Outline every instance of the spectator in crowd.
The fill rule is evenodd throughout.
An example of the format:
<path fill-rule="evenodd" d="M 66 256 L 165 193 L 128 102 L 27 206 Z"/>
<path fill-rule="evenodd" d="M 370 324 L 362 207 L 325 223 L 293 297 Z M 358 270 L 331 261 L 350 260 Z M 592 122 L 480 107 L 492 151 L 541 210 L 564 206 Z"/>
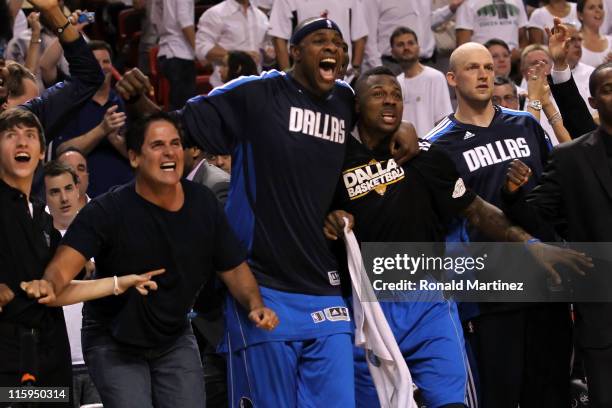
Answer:
<path fill-rule="evenodd" d="M 577 13 L 576 3 L 565 0 L 544 0 L 541 2 L 545 5 L 534 10 L 529 19 L 528 26 L 530 44 L 547 44 L 548 41 L 545 29 L 547 26 L 549 29 L 553 27 L 553 21 L 555 17 L 560 18 L 563 23 L 571 23 L 579 28 L 580 24 Z"/>
<path fill-rule="evenodd" d="M 337 23 L 340 28 L 342 36 L 348 45 L 351 58 L 347 75 L 358 77 L 363 61 L 368 29 L 364 14 L 364 7 L 362 2 L 357 0 L 315 1 L 283 0 L 275 0 L 270 17 L 270 35 L 274 37 L 274 46 L 279 68 L 286 71 L 290 66 L 288 43 L 298 23 L 312 17 L 322 17 L 331 19 Z"/>
<path fill-rule="evenodd" d="M 500 2 L 496 0 L 467 0 L 457 9 L 456 24 L 456 32 L 457 46 L 471 41 L 483 44 L 494 38 L 503 40 L 511 50 L 512 61 L 517 61 L 520 57 L 520 50 L 528 44 L 527 29 L 527 18 L 522 0 L 507 0 Z"/>
<path fill-rule="evenodd" d="M 401 68 L 392 58 L 390 42 L 391 35 L 396 28 L 401 26 L 413 29 L 421 42 L 419 56 L 422 63 L 429 65 L 435 60 L 435 38 L 432 31 L 451 19 L 464 0 L 450 0 L 448 5 L 432 11 L 432 0 L 414 0 L 410 1 L 398 0 L 370 0 L 363 1 L 368 29 L 368 38 L 365 51 L 364 68 L 369 69 L 383 65 L 387 66 L 397 74 L 401 73 Z"/>
<path fill-rule="evenodd" d="M 32 357 L 39 366 L 34 373 L 36 384 L 40 386 L 60 386 L 67 387 L 72 386 L 69 347 L 63 315 L 59 309 L 41 309 L 41 305 L 34 300 L 27 299 L 20 288 L 20 282 L 40 278 L 59 238 L 42 206 L 30 195 L 34 172 L 45 151 L 43 128 L 52 131 L 74 107 L 91 96 L 100 85 L 103 79 L 98 66 L 84 41 L 62 13 L 56 0 L 31 0 L 32 4 L 39 8 L 42 17 L 51 30 L 57 32 L 64 46 L 67 58 L 71 65 L 72 78 L 64 83 L 45 91 L 42 97 L 27 102 L 22 108 L 5 110 L 0 115 L 2 161 L 2 217 L 1 246 L 4 250 L 1 255 L 0 282 L 4 284 L 2 302 L 7 300 L 7 287 L 14 298 L 7 304 L 3 305 L 0 315 L 0 358 L 2 366 L 0 383 L 6 386 L 19 386 L 24 365 L 27 361 L 22 361 L 20 356 Z M 0 71 L 0 95 L 6 95 L 5 83 L 13 76 L 3 67 Z"/>
<path fill-rule="evenodd" d="M 158 44 L 158 35 L 157 28 L 152 20 L 153 13 L 152 8 L 153 8 L 154 0 L 145 0 L 138 3 L 144 10 L 144 15 L 142 19 L 142 31 L 138 46 L 138 66 L 145 74 L 150 75 L 150 62 L 149 60 L 150 50 Z"/>
<path fill-rule="evenodd" d="M 577 7 L 578 17 L 581 23 L 582 49 L 582 55 L 581 62 L 595 68 L 596 67 L 612 58 L 612 36 L 601 34 L 602 25 L 604 20 L 605 12 L 603 5 L 603 0 L 578 0 Z"/>
<path fill-rule="evenodd" d="M 201 148 L 212 153 L 231 153 L 234 159 L 231 194 L 226 207 L 232 224 L 244 242 L 252 246 L 249 261 L 255 271 L 264 299 L 279 304 L 281 327 L 271 334 L 258 331 L 250 324 L 244 324 L 245 314 L 232 302 L 225 303 L 230 310 L 226 314 L 228 365 L 232 372 L 231 405 L 248 400 L 257 406 L 301 405 L 351 407 L 355 405 L 353 381 L 350 328 L 345 301 L 341 296 L 336 264 L 321 230 L 321 225 L 332 199 L 344 153 L 344 143 L 348 124 L 352 123 L 354 102 L 353 94 L 346 84 L 335 79 L 342 60 L 342 40 L 340 28 L 332 20 L 312 17 L 299 24 L 291 39 L 291 53 L 296 65 L 289 74 L 273 71 L 256 78 L 244 78 L 217 89 L 207 96 L 192 99 L 178 114 L 190 138 Z M 135 113 L 156 109 L 143 94 L 148 85 L 141 73 L 133 69 L 117 85 L 126 98 L 136 96 Z M 413 155 L 412 139 L 401 126 L 390 142 L 400 164 Z M 330 307 L 335 308 L 334 319 L 315 323 L 310 313 Z M 327 128 L 322 121 L 317 130 L 303 120 L 318 115 L 328 118 Z M 257 104 L 251 103 L 253 98 L 270 95 Z M 276 200 L 279 196 L 295 198 L 290 200 Z M 274 393 L 269 392 L 270 384 L 276 384 Z M 288 150 L 300 153 L 288 155 Z M 256 201 L 257 211 L 252 210 Z"/>
<path fill-rule="evenodd" d="M 609 188 L 611 175 L 610 164 L 612 153 L 610 143 L 612 132 L 612 110 L 606 91 L 612 84 L 612 64 L 607 63 L 598 67 L 591 76 L 591 104 L 598 109 L 601 124 L 596 130 L 590 130 L 593 124 L 586 109 L 578 122 L 587 133 L 571 142 L 556 147 L 550 156 L 545 172 L 538 185 L 529 192 L 524 189 L 512 190 L 507 188 L 504 197 L 506 213 L 519 223 L 533 223 L 531 218 L 536 214 L 540 222 L 549 226 L 568 242 L 611 242 L 612 225 L 610 199 L 612 193 Z M 612 324 L 612 312 L 610 303 L 593 303 L 576 303 L 576 325 L 577 343 L 583 356 L 588 384 L 588 398 L 590 406 L 601 408 L 608 407 L 612 398 L 612 390 L 609 386 L 612 380 L 612 339 L 610 335 Z M 567 33 L 562 29 L 554 32 L 559 38 L 559 47 L 551 48 L 555 61 L 563 60 L 564 44 L 568 37 Z M 529 168 L 525 164 L 513 163 L 510 172 L 519 180 L 529 181 Z M 577 95 L 575 85 L 563 90 L 563 95 L 571 98 Z M 565 69 L 565 81 L 560 79 L 559 86 L 571 79 L 570 69 Z M 610 273 L 607 264 L 603 273 Z M 595 269 L 602 267 L 596 262 Z"/>
<path fill-rule="evenodd" d="M 203 187 L 181 179 L 183 168 L 183 150 L 178 123 L 165 113 L 157 113 L 134 124 L 127 136 L 130 162 L 136 169 L 136 180 L 93 201 L 79 212 L 46 270 L 43 280 L 31 282 L 27 293 L 34 293 L 40 288 L 47 292 L 40 301 L 52 305 L 71 303 L 76 299 L 92 300 L 101 297 L 90 287 L 100 281 L 94 280 L 89 286 L 70 283 L 83 267 L 87 259 L 95 257 L 97 263 L 95 277 L 115 280 L 115 295 L 118 291 L 116 276 L 125 277 L 144 270 L 157 269 L 145 275 L 151 277 L 165 269 L 165 274 L 157 276 L 159 289 L 154 296 L 144 299 L 134 292 L 86 303 L 84 312 L 83 347 L 89 370 L 105 406 L 152 406 L 154 401 L 158 406 L 201 407 L 205 397 L 201 363 L 187 315 L 201 286 L 211 278 L 215 271 L 257 328 L 271 330 L 279 323 L 275 313 L 264 306 L 256 281 L 244 260 L 246 253 L 229 226 L 225 214 L 212 193 Z"/>
<path fill-rule="evenodd" d="M 31 12 L 27 19 L 30 28 L 24 31 L 17 37 L 13 37 L 7 46 L 5 54 L 6 58 L 24 65 L 30 71 L 36 75 L 37 81 L 40 88 L 44 90 L 44 85 L 39 78 L 39 62 L 40 56 L 45 47 L 49 45 L 56 38 L 47 30 L 43 30 L 42 26 L 39 20 L 39 13 L 35 12 Z"/>
<path fill-rule="evenodd" d="M 62 47 L 58 39 L 54 38 L 49 44 L 44 43 L 42 49 L 39 61 L 40 77 L 39 81 L 48 86 L 54 84 L 69 77 L 69 70 L 67 61 L 66 61 Z M 84 29 L 90 24 L 88 20 L 79 23 L 79 18 L 85 11 L 77 10 L 68 16 L 68 19 L 81 35 L 87 38 L 84 33 Z M 66 8 L 66 13 L 70 12 Z"/>
<path fill-rule="evenodd" d="M 77 174 L 71 167 L 56 161 L 50 161 L 44 165 L 44 175 L 47 207 L 53 219 L 53 226 L 63 236 L 81 207 L 79 203 L 79 191 L 78 187 L 79 181 Z M 72 392 L 75 408 L 88 404 L 100 403 L 101 399 L 90 377 L 84 361 L 81 344 L 82 312 L 83 303 L 78 303 L 63 307 L 70 347 L 72 363 L 73 385 Z"/>
<path fill-rule="evenodd" d="M 20 288 L 20 282 L 40 278 L 59 240 L 59 235 L 53 227 L 51 218 L 44 210 L 44 205 L 31 197 L 30 192 L 35 170 L 44 155 L 45 141 L 42 126 L 34 114 L 28 110 L 13 108 L 0 113 L 0 191 L 2 226 L 0 233 L 0 245 L 3 249 L 0 258 L 0 282 L 11 291 L 13 299 L 7 304 L 1 304 L 0 323 L 0 358 L 2 365 L 0 372 L 0 385 L 14 387 L 19 386 L 25 373 L 38 386 L 72 387 L 69 347 L 64 317 L 60 309 L 46 309 L 34 300 L 28 299 Z"/>
<path fill-rule="evenodd" d="M 18 63 L 9 61 L 6 66 L 7 77 L 5 81 L 7 92 L 7 97 L 1 108 L 4 110 L 16 107 L 39 96 L 40 92 L 35 75 L 24 66 Z"/>
<path fill-rule="evenodd" d="M 75 171 L 78 177 L 79 198 L 79 209 L 84 207 L 89 202 L 90 198 L 87 194 L 89 183 L 89 176 L 87 160 L 84 153 L 75 147 L 68 147 L 65 149 L 58 152 L 56 159 L 57 161 L 70 167 Z"/>
<path fill-rule="evenodd" d="M 479 303 L 477 312 L 471 316 L 464 316 L 470 332 L 466 334 L 475 352 L 481 387 L 482 407 L 513 408 L 517 406 L 558 407 L 569 406 L 569 368 L 571 348 L 571 330 L 567 304 L 537 304 Z M 494 106 L 491 101 L 494 81 L 493 60 L 487 49 L 480 44 L 468 43 L 454 50 L 447 79 L 456 92 L 458 105 L 455 113 L 440 123 L 426 138 L 436 146 L 442 147 L 452 158 L 465 184 L 485 200 L 497 206 L 501 205 L 500 187 L 505 180 L 508 165 L 513 158 L 520 156 L 533 170 L 534 178 L 526 188 L 532 188 L 541 176 L 551 143 L 547 135 L 532 115 Z M 460 221 L 448 239 L 477 242 L 488 241 L 479 233 L 468 228 Z M 489 253 L 489 261 L 511 268 L 512 260 L 501 254 Z M 508 140 L 525 147 L 522 153 L 517 155 L 504 147 Z M 490 153 L 478 155 L 474 151 L 485 151 Z M 542 365 L 548 367 L 546 373 L 541 372 Z M 504 159 L 493 160 L 490 154 Z"/>
<path fill-rule="evenodd" d="M 220 76 L 218 65 L 222 65 L 229 51 L 243 51 L 250 54 L 256 65 L 261 65 L 265 39 L 269 24 L 267 16 L 248 0 L 225 0 L 205 11 L 199 19 L 196 36 L 196 55 L 199 60 L 214 64 L 216 67 L 210 81 L 215 88 L 225 82 Z"/>
<path fill-rule="evenodd" d="M 0 30 L 0 60 L 4 57 L 7 46 L 10 40 L 14 37 L 18 37 L 21 33 L 27 29 L 27 22 L 25 14 L 21 9 L 23 0 L 2 0 L 0 6 L 0 26 L 2 27 Z"/>
<path fill-rule="evenodd" d="M 221 169 L 230 175 L 231 173 L 232 164 L 231 155 L 218 154 L 217 155 L 211 154 L 206 155 L 206 160 L 211 164 Z"/>
<path fill-rule="evenodd" d="M 507 44 L 502 40 L 495 38 L 487 41 L 484 45 L 489 51 L 491 53 L 494 63 L 494 70 L 495 76 L 509 78 L 511 72 L 512 66 L 511 55 L 511 51 Z"/>
<path fill-rule="evenodd" d="M 169 83 L 169 97 L 170 109 L 178 109 L 184 105 L 187 100 L 196 94 L 195 38 L 194 15 L 194 0 L 155 0 L 152 5 L 154 14 L 152 18 L 157 29 L 159 37 L 159 44 L 158 61 L 162 73 Z"/>
<path fill-rule="evenodd" d="M 397 27 L 390 37 L 393 58 L 401 65 L 403 71 L 397 78 L 400 85 L 403 97 L 403 120 L 413 124 L 419 137 L 425 136 L 435 125 L 439 121 L 452 112 L 449 90 L 444 75 L 431 67 L 422 65 L 419 61 L 420 49 L 418 36 L 414 31 L 406 27 Z"/>
<path fill-rule="evenodd" d="M 125 127 L 126 119 L 124 104 L 120 97 L 111 87 L 112 75 L 111 50 L 107 43 L 99 41 L 91 41 L 89 45 L 105 76 L 105 80 L 94 96 L 82 105 L 77 115 L 70 118 L 52 144 L 53 156 L 57 156 L 57 150 L 62 151 L 69 147 L 75 147 L 86 155 L 88 163 L 88 167 L 91 171 L 87 193 L 91 197 L 95 197 L 107 191 L 113 186 L 123 184 L 132 179 L 133 174 L 128 161 L 124 138 L 121 133 Z"/>
<path fill-rule="evenodd" d="M 226 83 L 239 77 L 242 76 L 258 75 L 258 70 L 254 60 L 250 54 L 243 51 L 229 51 L 223 59 L 219 67 L 219 73 L 222 83 Z"/>

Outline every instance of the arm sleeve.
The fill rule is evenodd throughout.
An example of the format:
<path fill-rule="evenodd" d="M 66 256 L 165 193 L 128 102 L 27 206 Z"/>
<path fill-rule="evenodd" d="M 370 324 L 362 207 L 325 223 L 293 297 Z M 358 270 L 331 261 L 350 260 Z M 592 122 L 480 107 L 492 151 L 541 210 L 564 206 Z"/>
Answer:
<path fill-rule="evenodd" d="M 292 10 L 288 0 L 275 0 L 273 4 L 270 16 L 270 29 L 269 34 L 272 36 L 288 40 L 292 33 L 292 26 L 291 22 L 292 18 Z"/>
<path fill-rule="evenodd" d="M 364 7 L 363 2 L 355 0 L 351 9 L 352 14 L 350 32 L 350 41 L 356 41 L 368 36 L 369 31 L 365 16 Z"/>
<path fill-rule="evenodd" d="M 199 60 L 205 60 L 208 53 L 218 42 L 218 37 L 222 31 L 223 22 L 221 20 L 220 16 L 216 13 L 214 9 L 208 9 L 201 17 L 198 23 L 196 38 L 196 55 Z"/>
<path fill-rule="evenodd" d="M 212 198 L 216 207 L 215 214 L 215 230 L 213 260 L 215 271 L 227 271 L 236 267 L 246 259 L 246 251 L 234 233 L 228 222 L 226 215 L 221 205 Z"/>
<path fill-rule="evenodd" d="M 182 0 L 175 3 L 177 19 L 181 29 L 194 25 L 195 16 L 194 13 L 194 4 L 193 0 Z"/>
<path fill-rule="evenodd" d="M 467 2 L 463 2 L 458 8 L 456 14 L 456 22 L 455 29 L 474 30 L 474 14 L 471 8 Z"/>
<path fill-rule="evenodd" d="M 59 244 L 68 246 L 79 252 L 87 259 L 95 257 L 99 254 L 113 232 L 113 216 L 106 211 L 98 201 L 91 201 L 79 212 Z"/>
<path fill-rule="evenodd" d="M 257 88 L 248 84 L 241 85 L 233 82 L 231 86 L 218 87 L 208 95 L 193 98 L 187 102 L 184 108 L 173 113 L 178 116 L 183 128 L 187 141 L 199 147 L 207 153 L 229 155 L 236 144 L 246 139 L 249 132 L 244 131 L 244 125 L 247 120 L 246 106 L 249 99 L 257 98 L 256 94 L 262 95 Z M 242 82 L 252 82 L 260 79 L 260 77 L 246 77 Z M 247 85 L 250 89 L 246 90 Z"/>
<path fill-rule="evenodd" d="M 434 146 L 421 145 L 421 147 L 427 149 L 420 160 L 413 162 L 416 168 L 423 178 L 432 195 L 434 202 L 439 214 L 443 215 L 447 221 L 458 215 L 472 203 L 476 196 L 474 192 L 467 189 L 457 170 L 454 163 L 442 149 Z"/>
<path fill-rule="evenodd" d="M 549 78 L 549 84 L 553 95 L 563 119 L 564 125 L 573 139 L 577 138 L 584 134 L 594 130 L 596 125 L 590 112 L 579 92 L 573 77 L 569 81 L 557 84 L 555 84 Z"/>
<path fill-rule="evenodd" d="M 431 13 L 431 30 L 436 30 L 439 26 L 443 24 L 452 18 L 453 14 L 448 5 L 438 8 Z"/>
<path fill-rule="evenodd" d="M 56 127 L 63 126 L 67 115 L 80 108 L 82 104 L 92 97 L 102 84 L 104 80 L 99 64 L 88 47 L 84 39 L 81 37 L 72 43 L 63 43 L 64 54 L 68 62 L 71 75 L 70 78 L 49 88 L 39 97 L 31 100 L 22 106 L 32 111 L 39 119 L 47 135 L 53 135 Z"/>

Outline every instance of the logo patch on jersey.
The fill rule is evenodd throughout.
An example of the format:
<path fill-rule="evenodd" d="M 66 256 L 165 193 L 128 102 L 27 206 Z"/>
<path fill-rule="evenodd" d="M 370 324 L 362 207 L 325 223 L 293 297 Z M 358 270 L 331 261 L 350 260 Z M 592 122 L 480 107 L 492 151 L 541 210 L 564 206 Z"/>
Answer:
<path fill-rule="evenodd" d="M 328 274 L 329 281 L 332 286 L 336 286 L 340 285 L 340 276 L 338 272 L 336 271 L 329 271 Z"/>
<path fill-rule="evenodd" d="M 452 194 L 452 198 L 458 198 L 462 197 L 465 193 L 466 192 L 466 188 L 462 179 L 463 178 L 459 178 L 456 182 L 453 193 Z"/>
<path fill-rule="evenodd" d="M 401 180 L 404 178 L 404 169 L 397 166 L 396 162 L 392 159 L 379 162 L 373 159 L 368 164 L 343 171 L 343 181 L 348 193 L 349 199 L 353 200 L 363 196 L 373 191 L 382 196 L 385 194 L 388 186 Z"/>
<path fill-rule="evenodd" d="M 325 314 L 326 318 L 330 321 L 350 321 L 350 318 L 347 307 L 336 306 L 338 307 L 332 307 L 324 309 Z"/>
<path fill-rule="evenodd" d="M 488 143 L 463 152 L 463 156 L 470 172 L 476 171 L 481 168 L 500 163 L 514 159 L 528 157 L 532 154 L 525 138 L 520 137 L 515 139 L 507 139 L 495 141 L 494 143 Z"/>
<path fill-rule="evenodd" d="M 296 132 L 337 143 L 343 144 L 345 140 L 345 121 L 328 114 L 324 114 L 320 112 L 295 107 L 291 107 L 289 121 L 289 132 Z"/>
<path fill-rule="evenodd" d="M 320 323 L 326 320 L 325 315 L 323 311 L 318 311 L 311 313 L 311 315 L 312 318 L 314 323 Z"/>
<path fill-rule="evenodd" d="M 469 131 L 466 131 L 465 136 L 464 134 L 464 139 L 462 140 L 466 140 L 471 138 L 475 136 L 475 134 Z"/>

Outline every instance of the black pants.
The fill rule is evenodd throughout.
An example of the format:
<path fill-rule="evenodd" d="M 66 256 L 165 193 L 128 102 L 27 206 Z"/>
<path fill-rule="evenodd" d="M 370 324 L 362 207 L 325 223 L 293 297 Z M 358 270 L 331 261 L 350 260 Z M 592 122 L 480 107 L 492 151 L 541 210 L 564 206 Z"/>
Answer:
<path fill-rule="evenodd" d="M 480 316 L 473 321 L 474 332 L 466 336 L 473 346 L 478 366 L 481 389 L 481 408 L 516 408 L 519 403 L 521 408 L 570 408 L 570 362 L 572 346 L 572 337 L 571 322 L 567 304 L 543 304 L 532 307 L 511 311 L 490 313 Z"/>
<path fill-rule="evenodd" d="M 585 366 L 589 396 L 590 408 L 612 408 L 612 345 L 602 348 L 585 348 L 581 349 L 583 356 Z"/>
<path fill-rule="evenodd" d="M 196 95 L 196 70 L 194 60 L 188 60 L 177 58 L 170 58 L 160 57 L 158 61 L 163 75 L 168 81 L 170 86 L 169 97 L 170 110 L 174 110 L 181 109 L 190 98 Z"/>
<path fill-rule="evenodd" d="M 67 387 L 70 391 L 70 402 L 62 404 L 53 402 L 52 407 L 72 407 L 72 369 L 69 343 L 63 318 L 58 318 L 54 323 L 43 329 L 39 329 L 32 332 L 32 329 L 10 323 L 0 323 L 0 386 L 9 387 L 18 387 L 20 383 L 20 376 L 24 370 L 34 374 L 36 378 L 35 386 L 40 387 Z M 0 407 L 8 406 L 8 403 L 0 403 Z M 39 406 L 46 406 L 42 402 Z"/>

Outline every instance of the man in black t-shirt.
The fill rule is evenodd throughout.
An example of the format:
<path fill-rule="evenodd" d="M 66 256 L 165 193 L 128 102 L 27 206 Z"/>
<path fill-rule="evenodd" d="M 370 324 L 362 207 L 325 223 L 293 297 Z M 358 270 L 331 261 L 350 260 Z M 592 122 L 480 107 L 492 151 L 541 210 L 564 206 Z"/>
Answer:
<path fill-rule="evenodd" d="M 500 210 L 484 201 L 465 186 L 453 162 L 443 149 L 425 142 L 421 144 L 421 153 L 406 165 L 398 166 L 393 159 L 386 142 L 399 126 L 402 117 L 403 101 L 400 86 L 391 70 L 380 67 L 365 73 L 357 84 L 357 108 L 361 118 L 349 138 L 342 174 L 335 197 L 334 208 L 342 209 L 329 215 L 325 231 L 328 237 L 334 240 L 341 230 L 341 218 L 349 213 L 355 218 L 354 230 L 359 242 L 444 242 L 447 221 L 458 215 L 465 216 L 471 225 L 490 238 L 501 241 L 527 242 L 532 236 L 509 222 Z M 466 400 L 466 373 L 463 338 L 455 305 L 444 298 L 441 292 L 425 291 L 408 296 L 409 301 L 380 303 L 416 383 L 422 391 L 427 407 L 463 407 Z M 370 408 L 378 406 L 378 399 L 367 367 L 364 350 L 356 349 L 355 360 L 357 405 Z M 544 252 L 558 253 L 558 249 L 539 244 Z"/>
<path fill-rule="evenodd" d="M 134 125 L 128 133 L 127 144 L 130 162 L 136 173 L 135 182 L 120 187 L 93 200 L 82 209 L 68 230 L 42 281 L 37 281 L 47 294 L 43 299 L 62 304 L 67 296 L 75 302 L 77 290 L 85 301 L 82 335 L 84 357 L 105 406 L 120 407 L 165 406 L 196 407 L 202 406 L 204 399 L 203 375 L 196 342 L 191 330 L 187 315 L 200 288 L 218 271 L 218 275 L 238 302 L 245 308 L 250 320 L 259 328 L 272 329 L 279 323 L 274 312 L 264 307 L 257 284 L 245 260 L 246 252 L 229 227 L 224 212 L 211 191 L 199 185 L 181 179 L 184 156 L 178 124 L 166 114 L 158 113 Z M 163 267 L 166 272 L 156 278 L 158 290 L 144 297 L 131 290 L 122 295 L 97 299 L 101 294 L 81 290 L 85 285 L 68 284 L 91 256 L 96 258 L 95 279 L 136 274 Z"/>

